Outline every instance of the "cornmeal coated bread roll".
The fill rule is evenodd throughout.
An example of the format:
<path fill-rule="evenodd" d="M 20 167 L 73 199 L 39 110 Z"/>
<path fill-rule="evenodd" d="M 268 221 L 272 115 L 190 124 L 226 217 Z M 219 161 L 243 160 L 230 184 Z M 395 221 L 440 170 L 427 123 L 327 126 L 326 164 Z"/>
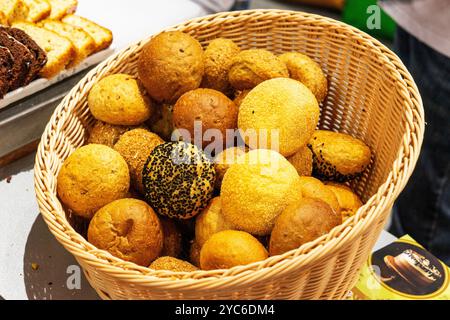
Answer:
<path fill-rule="evenodd" d="M 195 232 L 195 239 L 197 243 L 201 248 L 204 244 L 212 235 L 221 231 L 232 229 L 231 224 L 227 222 L 223 215 L 222 210 L 222 205 L 220 197 L 217 197 L 212 199 L 207 207 L 196 217 Z"/>
<path fill-rule="evenodd" d="M 306 243 L 314 240 L 326 234 L 341 223 L 341 217 L 334 212 L 329 205 L 322 201 L 317 199 L 304 198 L 299 202 L 295 203 L 286 208 L 278 218 L 272 232 L 270 240 L 269 251 L 271 256 L 279 255 L 299 247 Z"/>
<path fill-rule="evenodd" d="M 151 153 L 144 167 L 143 176 L 143 180 L 146 200 L 159 214 L 170 218 L 189 219 L 195 216 L 203 210 L 208 204 L 213 195 L 215 179 L 216 175 L 213 163 L 205 154 L 194 145 L 183 142 L 172 142 L 158 145 Z"/>
<path fill-rule="evenodd" d="M 137 128 L 124 133 L 120 138 L 118 142 L 114 145 L 114 149 L 120 153 L 127 163 L 130 171 L 131 185 L 142 194 L 144 192 L 142 172 L 148 157 L 155 147 L 165 142 L 157 135 L 143 128 Z"/>
<path fill-rule="evenodd" d="M 247 145 L 252 149 L 258 149 L 260 145 L 264 148 L 274 149 L 280 152 L 283 156 L 288 157 L 294 154 L 307 144 L 314 132 L 318 124 L 320 113 L 319 106 L 316 99 L 309 89 L 299 82 L 295 80 L 286 78 L 278 78 L 265 81 L 252 90 L 246 97 L 239 108 L 238 122 L 238 126 L 244 133 L 244 139 Z"/>
<path fill-rule="evenodd" d="M 234 57 L 240 52 L 240 48 L 231 40 L 222 38 L 218 38 L 211 41 L 204 53 L 205 67 L 205 72 L 201 87 L 214 89 L 228 95 L 232 89 L 228 79 L 228 74 Z"/>
<path fill-rule="evenodd" d="M 110 203 L 99 210 L 94 216 L 89 225 L 88 232 L 88 241 L 98 248 L 104 250 L 121 259 L 132 262 L 142 266 L 147 266 L 160 255 L 163 244 L 163 237 L 162 228 L 159 220 L 152 208 L 143 201 L 134 199 L 122 199 Z"/>
<path fill-rule="evenodd" d="M 306 146 L 305 146 L 300 149 L 293 155 L 286 159 L 295 167 L 297 171 L 300 176 L 310 176 L 312 175 L 313 167 L 313 158 L 312 151 Z"/>
<path fill-rule="evenodd" d="M 306 198 L 310 198 L 319 199 L 325 202 L 339 215 L 341 214 L 340 206 L 336 195 L 319 180 L 313 177 L 300 177 L 300 182 L 301 186 L 302 196 Z"/>
<path fill-rule="evenodd" d="M 280 60 L 285 63 L 289 71 L 290 77 L 301 82 L 310 89 L 315 96 L 320 104 L 325 98 L 327 94 L 328 90 L 328 83 L 327 79 L 322 70 L 319 64 L 307 56 L 303 54 L 295 52 L 289 52 L 291 53 L 286 53 L 279 56 Z"/>
<path fill-rule="evenodd" d="M 316 130 L 308 144 L 313 153 L 313 174 L 323 180 L 328 180 L 340 182 L 344 182 L 355 178 L 361 174 L 370 164 L 371 156 L 371 149 L 363 142 L 346 134 L 323 130 Z"/>
<path fill-rule="evenodd" d="M 181 260 L 173 257 L 163 256 L 154 261 L 149 267 L 150 269 L 159 270 L 164 270 L 176 272 L 192 272 L 200 270 L 197 267 L 186 261 Z"/>
<path fill-rule="evenodd" d="M 216 130 L 221 133 L 221 141 L 203 139 L 202 143 L 204 148 L 211 144 L 224 146 L 226 142 L 227 129 L 237 129 L 237 123 L 238 109 L 231 99 L 220 92 L 212 89 L 199 88 L 188 92 L 182 95 L 175 104 L 173 112 L 173 124 L 176 129 L 184 129 L 188 131 L 193 142 L 194 142 L 195 122 L 199 122 L 204 133 L 211 129 Z"/>
<path fill-rule="evenodd" d="M 328 189 L 332 191 L 335 195 L 339 203 L 341 210 L 342 219 L 345 220 L 350 217 L 355 215 L 357 211 L 363 204 L 359 197 L 352 191 L 352 189 L 345 185 L 337 183 L 329 182 L 324 183 Z"/>
<path fill-rule="evenodd" d="M 177 31 L 171 31 L 162 33 L 151 39 L 149 43 L 144 47 L 138 61 L 138 73 L 140 78 L 151 97 L 158 102 L 175 103 L 180 96 L 186 92 L 191 90 L 196 89 L 200 86 L 204 73 L 204 65 L 203 50 L 199 42 L 195 39 L 187 34 Z"/>
<path fill-rule="evenodd" d="M 128 167 L 125 161 L 119 153 L 112 149 L 103 145 L 91 144 L 80 148 L 70 155 L 65 161 L 62 166 L 58 176 L 57 193 L 62 202 L 77 215 L 86 218 L 92 218 L 95 212 L 107 204 L 115 200 L 123 198 L 127 195 L 130 184 L 130 179 Z"/>
<path fill-rule="evenodd" d="M 270 234 L 278 216 L 288 205 L 301 199 L 301 191 L 300 178 L 294 167 L 283 157 L 275 151 L 261 149 L 252 151 L 238 158 L 237 163 L 232 165 L 225 174 L 222 184 L 221 194 L 222 204 L 222 210 L 224 217 L 235 229 L 245 231 L 254 235 L 262 236 Z"/>
<path fill-rule="evenodd" d="M 203 270 L 228 269 L 236 266 L 249 264 L 255 262 L 265 260 L 268 256 L 267 250 L 264 247 L 256 238 L 246 232 L 230 230 L 226 230 L 215 234 L 209 238 L 203 246 L 200 253 L 200 263 L 202 271 Z"/>
<path fill-rule="evenodd" d="M 263 81 L 270 79 L 283 77 L 288 79 L 289 75 L 287 67 L 279 58 L 269 51 L 262 49 L 251 49 L 249 50 L 244 50 L 234 57 L 229 73 L 229 81 L 234 88 L 238 90 L 252 89 Z"/>
<path fill-rule="evenodd" d="M 173 220 L 163 217 L 159 217 L 162 225 L 164 238 L 163 245 L 163 249 L 161 254 L 162 256 L 179 257 L 181 253 L 182 249 L 182 236 L 181 232 Z"/>
<path fill-rule="evenodd" d="M 91 112 L 96 119 L 115 125 L 121 125 L 128 126 L 139 125 L 149 119 L 152 114 L 152 106 L 150 101 L 144 93 L 143 89 L 138 81 L 130 75 L 122 74 L 114 74 L 104 78 L 94 85 L 88 96 L 88 103 Z"/>
<path fill-rule="evenodd" d="M 90 144 L 101 144 L 113 148 L 122 135 L 126 132 L 137 127 L 132 126 L 123 126 L 113 125 L 97 120 L 94 125 L 89 131 L 89 137 L 87 143 Z"/>
<path fill-rule="evenodd" d="M 242 147 L 234 147 L 228 148 L 224 150 L 215 156 L 214 160 L 216 172 L 217 176 L 215 186 L 218 189 L 220 189 L 222 184 L 223 178 L 226 172 L 232 164 L 236 163 L 238 157 L 246 153 L 247 151 L 245 147 L 241 146 Z"/>

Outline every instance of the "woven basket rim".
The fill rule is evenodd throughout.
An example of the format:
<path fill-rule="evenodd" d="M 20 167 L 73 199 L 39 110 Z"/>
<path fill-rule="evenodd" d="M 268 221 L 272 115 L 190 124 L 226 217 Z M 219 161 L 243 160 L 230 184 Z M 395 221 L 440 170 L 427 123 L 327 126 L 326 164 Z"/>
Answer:
<path fill-rule="evenodd" d="M 107 69 L 110 64 L 132 53 L 133 47 L 145 43 L 157 33 L 135 43 L 111 56 L 88 73 L 70 92 L 63 100 L 53 114 L 45 130 L 36 156 L 35 171 L 35 187 L 39 206 L 46 222 L 59 242 L 78 259 L 84 260 L 105 272 L 128 281 L 150 286 L 154 289 L 163 283 L 175 288 L 191 284 L 202 285 L 206 283 L 213 286 L 218 278 L 231 282 L 239 276 L 239 285 L 247 285 L 245 278 L 250 274 L 254 277 L 256 272 L 261 273 L 261 280 L 271 275 L 261 271 L 271 269 L 278 274 L 286 272 L 299 265 L 306 268 L 311 263 L 332 254 L 333 250 L 327 250 L 345 245 L 346 241 L 358 236 L 367 224 L 392 205 L 397 195 L 402 191 L 410 174 L 407 169 L 410 160 L 415 165 L 423 138 L 424 118 L 422 102 L 416 86 L 410 74 L 397 56 L 380 42 L 362 31 L 339 21 L 313 14 L 296 11 L 263 9 L 257 9 L 214 14 L 189 20 L 183 23 L 166 28 L 160 32 L 177 29 L 188 26 L 194 26 L 199 23 L 225 21 L 230 17 L 240 17 L 259 18 L 263 15 L 277 15 L 277 19 L 283 16 L 299 16 L 305 20 L 310 19 L 322 21 L 328 25 L 332 24 L 351 32 L 371 48 L 377 50 L 391 68 L 398 73 L 398 82 L 407 89 L 409 96 L 404 97 L 416 110 L 407 123 L 407 129 L 404 134 L 403 141 L 409 141 L 408 145 L 400 149 L 387 178 L 377 191 L 354 216 L 335 228 L 328 234 L 282 255 L 270 257 L 263 261 L 224 270 L 200 271 L 188 273 L 165 271 L 157 271 L 127 262 L 113 256 L 106 251 L 97 249 L 78 233 L 73 228 L 67 220 L 63 208 L 56 195 L 42 190 L 48 175 L 52 175 L 49 169 L 42 163 L 45 159 L 47 141 L 51 140 L 49 134 L 59 128 L 51 128 L 51 123 L 66 112 L 71 98 L 82 88 L 90 85 L 97 74 Z M 56 205 L 55 210 L 59 216 L 50 216 L 42 212 L 48 205 L 49 200 L 54 200 Z M 418 148 L 414 149 L 410 145 L 411 137 L 416 140 Z M 388 189 L 391 197 L 385 197 Z M 46 201 L 42 201 L 38 195 L 42 196 Z M 44 180 L 39 175 L 42 171 Z M 224 285 L 223 280 L 220 285 Z"/>

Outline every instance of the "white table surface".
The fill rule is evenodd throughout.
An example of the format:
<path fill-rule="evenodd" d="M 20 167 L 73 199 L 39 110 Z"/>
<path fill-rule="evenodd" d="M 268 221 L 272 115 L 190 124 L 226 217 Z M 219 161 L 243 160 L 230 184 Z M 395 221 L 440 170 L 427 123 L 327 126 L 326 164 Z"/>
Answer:
<path fill-rule="evenodd" d="M 0 216 L 2 220 L 0 227 L 0 299 L 99 299 L 83 276 L 80 289 L 70 290 L 65 286 L 68 277 L 67 269 L 72 266 L 77 266 L 76 261 L 55 239 L 40 216 L 34 193 L 33 172 L 34 155 L 31 155 L 4 168 L 0 168 Z M 158 31 L 163 28 L 206 13 L 203 9 L 188 0 L 145 1 L 141 0 L 80 0 L 78 13 L 112 29 L 115 38 L 113 48 L 119 49 L 130 43 L 138 40 Z M 383 247 L 395 239 L 391 234 L 383 233 L 376 248 Z M 37 270 L 32 269 L 32 264 L 39 266 Z M 11 177 L 10 181 L 6 181 L 5 177 Z"/>

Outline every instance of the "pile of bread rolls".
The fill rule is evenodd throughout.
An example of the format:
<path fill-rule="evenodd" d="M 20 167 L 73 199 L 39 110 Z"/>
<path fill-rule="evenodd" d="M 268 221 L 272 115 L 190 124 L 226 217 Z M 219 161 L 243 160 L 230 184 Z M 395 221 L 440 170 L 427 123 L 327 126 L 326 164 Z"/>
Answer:
<path fill-rule="evenodd" d="M 298 52 L 289 52 L 279 56 L 262 49 L 241 50 L 232 40 L 219 38 L 211 41 L 205 49 L 190 35 L 175 30 L 154 36 L 139 55 L 137 76 L 118 74 L 107 76 L 94 85 L 88 97 L 90 111 L 97 121 L 90 130 L 86 145 L 77 150 L 64 162 L 58 177 L 58 196 L 67 209 L 90 222 L 86 237 L 96 247 L 124 260 L 157 270 L 187 272 L 230 268 L 264 260 L 270 256 L 283 254 L 325 234 L 356 213 L 362 202 L 346 183 L 367 171 L 371 160 L 371 150 L 364 142 L 345 134 L 317 129 L 320 115 L 320 105 L 327 96 L 327 79 L 320 67 L 314 60 Z M 205 136 L 195 136 L 195 124 L 200 121 L 204 130 L 211 129 L 223 134 L 232 129 L 240 133 L 242 143 L 213 142 L 226 148 L 216 153 L 206 152 L 213 141 Z M 262 132 L 275 130 L 278 134 L 265 140 Z M 248 131 L 254 132 L 257 138 L 242 134 Z"/>

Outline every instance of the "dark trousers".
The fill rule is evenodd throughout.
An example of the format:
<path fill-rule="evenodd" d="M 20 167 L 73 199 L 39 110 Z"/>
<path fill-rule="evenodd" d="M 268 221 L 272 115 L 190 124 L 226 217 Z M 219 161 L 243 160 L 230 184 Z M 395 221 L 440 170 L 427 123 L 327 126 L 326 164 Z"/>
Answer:
<path fill-rule="evenodd" d="M 450 58 L 437 52 L 403 30 L 399 28 L 395 42 L 395 50 L 410 71 L 418 86 L 422 97 L 425 111 L 426 125 L 424 142 L 421 155 L 416 168 L 406 188 L 397 201 L 394 210 L 393 223 L 390 231 L 398 236 L 409 234 L 445 263 L 450 265 L 450 106 Z"/>

